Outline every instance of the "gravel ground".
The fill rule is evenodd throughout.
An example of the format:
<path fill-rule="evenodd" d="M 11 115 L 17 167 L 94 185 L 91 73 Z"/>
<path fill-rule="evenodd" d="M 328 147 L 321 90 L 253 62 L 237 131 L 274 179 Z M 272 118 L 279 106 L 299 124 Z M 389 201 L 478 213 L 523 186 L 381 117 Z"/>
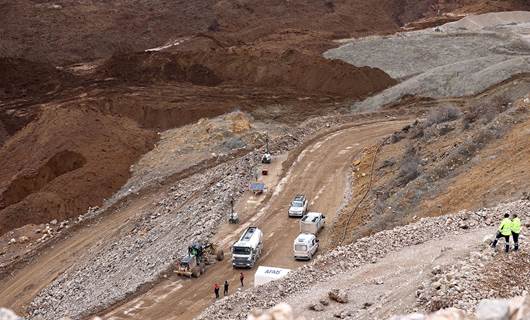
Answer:
<path fill-rule="evenodd" d="M 340 59 L 357 66 L 368 66 L 380 68 L 395 78 L 402 80 L 399 84 L 361 102 L 355 103 L 353 107 L 360 110 L 371 110 L 396 101 L 406 95 L 412 95 L 436 98 L 462 96 L 476 94 L 519 73 L 530 72 L 530 12 L 507 12 L 468 17 L 461 21 L 444 25 L 435 30 L 426 30 L 403 33 L 390 36 L 378 36 L 355 40 L 340 47 L 327 51 L 324 56 L 330 59 Z"/>

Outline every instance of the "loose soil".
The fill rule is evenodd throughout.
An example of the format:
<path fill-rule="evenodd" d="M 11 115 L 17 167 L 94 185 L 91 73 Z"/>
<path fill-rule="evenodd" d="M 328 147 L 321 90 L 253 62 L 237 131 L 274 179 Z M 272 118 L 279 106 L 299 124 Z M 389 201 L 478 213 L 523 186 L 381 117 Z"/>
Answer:
<path fill-rule="evenodd" d="M 416 0 L 383 0 L 375 7 L 372 1 L 355 1 L 318 0 L 268 1 L 249 0 L 243 1 L 226 0 L 172 1 L 145 1 L 132 3 L 124 0 L 109 2 L 95 1 L 88 4 L 84 2 L 60 0 L 53 3 L 26 0 L 4 2 L 0 8 L 3 13 L 3 35 L 0 41 L 0 56 L 19 56 L 30 60 L 47 61 L 57 64 L 67 64 L 108 57 L 116 52 L 140 51 L 161 46 L 184 37 L 201 34 L 220 38 L 231 44 L 255 42 L 290 29 L 314 31 L 319 34 L 316 39 L 327 42 L 331 39 L 394 32 L 407 23 L 456 11 L 460 14 L 475 12 L 481 13 L 489 11 L 530 10 L 530 5 L 524 0 L 495 1 L 473 0 L 446 1 Z"/>

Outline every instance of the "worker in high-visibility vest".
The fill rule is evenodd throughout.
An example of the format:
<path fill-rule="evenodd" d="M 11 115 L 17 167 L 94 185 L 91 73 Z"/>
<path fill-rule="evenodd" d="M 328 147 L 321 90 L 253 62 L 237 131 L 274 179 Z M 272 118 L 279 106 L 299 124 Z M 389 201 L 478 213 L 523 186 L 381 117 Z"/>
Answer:
<path fill-rule="evenodd" d="M 503 237 L 505 240 L 505 252 L 508 253 L 510 248 L 510 243 L 509 245 L 510 237 L 512 234 L 511 226 L 512 222 L 509 217 L 509 214 L 505 214 L 503 220 L 502 220 L 497 233 L 496 236 L 495 240 L 493 241 L 491 246 L 495 249 L 499 238 Z"/>
<path fill-rule="evenodd" d="M 521 222 L 517 215 L 518 214 L 513 214 L 512 217 L 511 229 L 513 241 L 514 241 L 514 251 L 517 251 L 519 248 L 518 240 L 521 229 Z"/>

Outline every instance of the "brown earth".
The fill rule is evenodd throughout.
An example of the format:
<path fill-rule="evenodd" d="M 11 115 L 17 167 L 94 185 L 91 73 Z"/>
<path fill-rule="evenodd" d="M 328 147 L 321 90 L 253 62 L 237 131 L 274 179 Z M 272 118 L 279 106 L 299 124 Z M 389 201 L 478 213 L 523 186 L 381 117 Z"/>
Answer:
<path fill-rule="evenodd" d="M 435 216 L 457 211 L 492 206 L 500 202 L 521 198 L 530 190 L 530 171 L 528 167 L 530 154 L 530 105 L 522 100 L 509 97 L 510 92 L 516 97 L 526 96 L 530 93 L 528 75 L 523 75 L 496 86 L 475 97 L 437 101 L 410 102 L 407 106 L 416 108 L 422 105 L 428 105 L 432 108 L 423 119 L 395 134 L 384 144 L 367 148 L 361 156 L 353 162 L 355 169 L 352 174 L 355 184 L 352 201 L 342 214 L 336 226 L 333 242 L 337 244 L 346 243 L 363 236 L 399 225 L 407 224 L 422 217 Z M 437 112 L 449 108 L 457 113 L 454 118 L 446 119 Z"/>
<path fill-rule="evenodd" d="M 0 234 L 26 224 L 47 222 L 53 219 L 65 219 L 84 213 L 88 207 L 100 205 L 103 199 L 113 194 L 128 178 L 129 166 L 135 162 L 138 157 L 150 149 L 156 138 L 154 132 L 139 128 L 137 123 L 127 118 L 104 115 L 96 111 L 81 107 L 77 108 L 48 107 L 43 109 L 39 118 L 21 130 L 0 149 L 0 175 L 2 179 L 0 183 Z"/>
<path fill-rule="evenodd" d="M 379 69 L 354 67 L 339 61 L 331 61 L 290 50 L 279 57 L 276 53 L 260 52 L 242 49 L 219 50 L 206 52 L 178 53 L 152 52 L 115 55 L 96 68 L 94 72 L 76 76 L 47 65 L 16 59 L 3 59 L 8 69 L 3 84 L 10 87 L 8 92 L 20 92 L 20 99 L 5 99 L 0 109 L 4 131 L 0 175 L 2 179 L 0 186 L 0 234 L 28 223 L 42 223 L 55 219 L 61 220 L 81 214 L 91 206 L 98 206 L 128 179 L 130 166 L 153 145 L 156 138 L 154 131 L 172 128 L 237 109 L 256 113 L 256 118 L 271 118 L 300 121 L 310 115 L 320 114 L 342 107 L 341 101 L 363 98 L 396 82 Z M 281 106 L 279 114 L 272 114 L 265 110 L 270 106 L 276 107 Z M 33 150 L 32 156 L 27 155 L 27 149 Z"/>
<path fill-rule="evenodd" d="M 358 68 L 338 60 L 328 60 L 318 56 L 308 55 L 295 50 L 286 50 L 280 54 L 273 52 L 263 51 L 241 48 L 230 48 L 205 51 L 173 54 L 167 53 L 136 53 L 113 56 L 99 68 L 98 73 L 104 77 L 114 77 L 127 82 L 151 82 L 156 80 L 177 81 L 183 81 L 198 85 L 214 86 L 224 82 L 232 82 L 260 87 L 275 88 L 279 87 L 295 89 L 301 93 L 322 93 L 348 97 L 352 99 L 360 99 L 397 83 L 380 69 L 365 67 Z"/>
<path fill-rule="evenodd" d="M 47 61 L 57 64 L 67 64 L 107 57 L 116 52 L 139 51 L 159 46 L 172 40 L 201 33 L 205 33 L 226 39 L 233 44 L 254 42 L 289 29 L 317 31 L 317 38 L 326 42 L 334 38 L 361 36 L 370 34 L 395 32 L 406 23 L 457 10 L 464 13 L 506 10 L 530 10 L 530 4 L 524 0 L 493 1 L 475 0 L 381 0 L 376 5 L 371 1 L 313 0 L 269 0 L 265 1 L 251 0 L 144 1 L 75 1 L 57 0 L 52 4 L 45 1 L 29 0 L 8 0 L 0 5 L 2 16 L 2 35 L 0 39 L 0 56 L 16 56 L 39 61 Z"/>

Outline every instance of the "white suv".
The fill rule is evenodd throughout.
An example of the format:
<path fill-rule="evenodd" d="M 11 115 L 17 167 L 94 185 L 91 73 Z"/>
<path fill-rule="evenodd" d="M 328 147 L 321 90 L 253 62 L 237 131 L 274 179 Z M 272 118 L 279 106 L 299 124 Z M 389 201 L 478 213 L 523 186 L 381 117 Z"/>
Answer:
<path fill-rule="evenodd" d="M 298 195 L 296 196 L 295 196 L 292 202 L 288 211 L 288 216 L 291 217 L 302 217 L 307 211 L 308 205 L 308 201 L 304 195 Z"/>

